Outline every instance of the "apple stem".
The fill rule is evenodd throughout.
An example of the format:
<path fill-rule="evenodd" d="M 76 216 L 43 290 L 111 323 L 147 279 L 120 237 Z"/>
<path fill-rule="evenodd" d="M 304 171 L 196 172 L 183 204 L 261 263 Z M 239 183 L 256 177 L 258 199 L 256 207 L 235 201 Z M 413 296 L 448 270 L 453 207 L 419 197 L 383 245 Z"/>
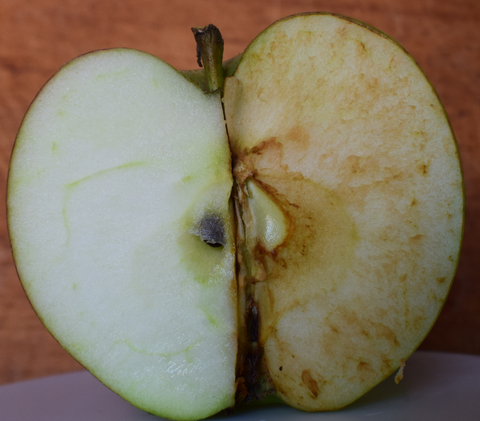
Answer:
<path fill-rule="evenodd" d="M 204 27 L 197 27 L 192 28 L 197 45 L 197 61 L 200 67 L 202 67 L 202 62 L 205 69 L 205 73 L 210 94 L 219 91 L 219 92 L 223 92 L 224 78 L 224 72 L 222 64 L 224 44 L 221 34 L 217 27 L 211 24 Z"/>

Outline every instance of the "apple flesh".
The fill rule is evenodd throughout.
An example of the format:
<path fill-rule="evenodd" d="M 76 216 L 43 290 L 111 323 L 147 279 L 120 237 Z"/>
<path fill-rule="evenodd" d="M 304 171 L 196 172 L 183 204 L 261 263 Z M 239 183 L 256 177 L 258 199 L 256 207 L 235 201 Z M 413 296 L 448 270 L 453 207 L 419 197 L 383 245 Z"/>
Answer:
<path fill-rule="evenodd" d="M 233 77 L 226 80 L 224 103 L 234 167 L 235 191 L 245 229 L 237 243 L 246 264 L 244 285 L 260 316 L 258 345 L 263 352 L 266 369 L 277 395 L 293 406 L 312 411 L 337 409 L 355 400 L 396 370 L 421 342 L 435 321 L 448 293 L 457 265 L 463 226 L 463 196 L 460 160 L 455 140 L 444 110 L 434 90 L 412 58 L 396 43 L 374 29 L 345 18 L 324 14 L 312 14 L 287 18 L 273 25 L 257 37 L 244 52 Z M 253 179 L 280 208 L 291 223 L 285 242 L 272 249 L 256 232 L 255 209 L 250 202 L 249 184 Z"/>
<path fill-rule="evenodd" d="M 456 270 L 462 237 L 464 200 L 460 159 L 453 132 L 437 95 L 415 62 L 399 45 L 374 29 L 347 18 L 322 12 L 284 18 L 262 32 L 240 56 L 225 66 L 225 81 L 204 94 L 207 84 L 197 72 L 180 73 L 148 54 L 122 49 L 94 52 L 70 62 L 45 86 L 28 111 L 14 146 L 8 182 L 8 220 L 13 252 L 20 279 L 35 310 L 50 331 L 68 351 L 105 384 L 133 404 L 149 412 L 173 419 L 200 419 L 242 402 L 273 394 L 294 407 L 307 411 L 330 410 L 348 405 L 399 368 L 427 334 L 443 306 Z"/>
<path fill-rule="evenodd" d="M 126 399 L 147 411 L 171 418 L 182 419 L 205 417 L 234 404 L 236 348 L 236 297 L 233 218 L 230 198 L 232 183 L 230 156 L 219 95 L 206 95 L 174 69 L 155 57 L 137 51 L 120 49 L 95 52 L 81 57 L 68 64 L 46 85 L 29 110 L 16 141 L 9 174 L 8 215 L 12 247 L 19 275 L 35 310 L 50 331 L 68 351 L 104 383 Z M 214 248 L 207 243 L 222 244 Z"/>

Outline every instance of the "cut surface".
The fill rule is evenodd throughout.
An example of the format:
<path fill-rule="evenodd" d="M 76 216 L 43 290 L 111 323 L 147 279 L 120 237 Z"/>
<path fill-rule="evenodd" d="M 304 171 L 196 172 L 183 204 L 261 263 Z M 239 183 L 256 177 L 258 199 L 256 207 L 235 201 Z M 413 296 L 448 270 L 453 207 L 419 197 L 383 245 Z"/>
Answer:
<path fill-rule="evenodd" d="M 9 226 L 14 255 L 20 277 L 33 306 L 46 326 L 68 351 L 109 387 L 135 405 L 149 412 L 175 419 L 196 419 L 208 416 L 234 404 L 236 348 L 236 296 L 232 210 L 229 204 L 232 184 L 230 158 L 220 97 L 213 95 L 208 96 L 169 66 L 150 55 L 131 50 L 108 50 L 83 56 L 66 65 L 43 89 L 31 107 L 18 135 L 10 168 L 8 198 Z"/>
<path fill-rule="evenodd" d="M 390 374 L 413 352 L 431 328 L 447 296 L 457 265 L 463 226 L 463 196 L 460 160 L 453 134 L 438 98 L 422 72 L 400 46 L 376 31 L 343 18 L 326 14 L 312 14 L 284 19 L 264 31 L 246 50 L 233 77 L 227 79 L 224 98 L 227 122 L 234 162 L 234 175 L 238 184 L 239 212 L 245 224 L 238 246 L 243 252 L 248 289 L 258 307 L 260 324 L 259 343 L 277 394 L 293 406 L 307 410 L 327 410 L 339 408 L 352 402 Z M 287 240 L 269 253 L 254 240 L 253 210 L 248 198 L 247 180 L 259 182 L 291 222 Z"/>

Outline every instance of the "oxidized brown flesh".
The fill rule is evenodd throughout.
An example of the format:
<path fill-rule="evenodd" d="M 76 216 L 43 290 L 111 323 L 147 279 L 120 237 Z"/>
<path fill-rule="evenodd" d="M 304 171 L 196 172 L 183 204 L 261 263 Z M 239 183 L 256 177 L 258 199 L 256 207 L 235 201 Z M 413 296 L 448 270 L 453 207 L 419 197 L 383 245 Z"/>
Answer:
<path fill-rule="evenodd" d="M 258 309 L 259 322 L 258 345 L 263 354 L 263 361 L 277 395 L 293 406 L 310 411 L 335 409 L 349 404 L 397 369 L 415 349 L 432 326 L 444 302 L 456 269 L 463 227 L 463 196 L 460 160 L 453 135 L 440 102 L 422 72 L 402 48 L 378 32 L 344 18 L 323 14 L 312 14 L 283 20 L 268 28 L 246 50 L 233 76 L 226 79 L 224 103 L 233 161 L 237 215 L 241 227 L 237 240 L 241 295 Z M 283 212 L 289 222 L 288 234 L 284 242 L 273 250 L 267 250 L 255 236 L 254 222 L 248 205 L 246 183 L 252 179 Z"/>

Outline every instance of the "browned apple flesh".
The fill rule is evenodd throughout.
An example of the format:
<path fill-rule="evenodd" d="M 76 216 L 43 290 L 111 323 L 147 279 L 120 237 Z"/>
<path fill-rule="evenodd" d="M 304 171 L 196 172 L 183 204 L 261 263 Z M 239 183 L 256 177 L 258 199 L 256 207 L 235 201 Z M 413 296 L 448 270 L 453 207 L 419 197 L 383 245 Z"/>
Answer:
<path fill-rule="evenodd" d="M 239 283 L 248 304 L 258 312 L 258 351 L 277 395 L 293 406 L 309 411 L 337 409 L 350 403 L 395 371 L 422 341 L 434 323 L 444 303 L 456 270 L 463 228 L 463 195 L 461 166 L 457 145 L 442 104 L 424 74 L 402 47 L 378 31 L 343 17 L 326 14 L 312 14 L 281 20 L 261 33 L 245 52 L 234 75 L 226 80 L 224 103 L 233 159 L 236 184 L 240 273 Z M 265 240 L 269 226 L 278 231 L 274 240 Z M 270 221 L 266 220 L 268 206 L 279 208 Z"/>

